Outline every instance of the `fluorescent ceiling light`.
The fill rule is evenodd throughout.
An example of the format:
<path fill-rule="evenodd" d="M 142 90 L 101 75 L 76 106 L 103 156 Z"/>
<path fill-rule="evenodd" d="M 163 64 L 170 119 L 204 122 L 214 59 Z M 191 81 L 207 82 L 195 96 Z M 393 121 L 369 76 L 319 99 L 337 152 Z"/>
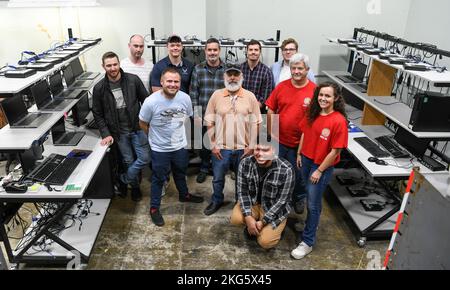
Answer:
<path fill-rule="evenodd" d="M 94 6 L 98 6 L 99 4 L 97 0 L 9 0 L 7 7 L 19 8 L 22 7 L 33 7 L 37 8 L 42 7 L 67 7 Z"/>

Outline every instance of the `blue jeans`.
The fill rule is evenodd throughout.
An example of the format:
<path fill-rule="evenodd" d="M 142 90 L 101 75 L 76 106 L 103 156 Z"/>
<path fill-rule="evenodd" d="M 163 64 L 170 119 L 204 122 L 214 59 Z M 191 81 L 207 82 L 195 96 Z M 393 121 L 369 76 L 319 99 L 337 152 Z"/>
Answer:
<path fill-rule="evenodd" d="M 279 152 L 278 156 L 285 159 L 289 161 L 289 163 L 293 166 L 295 173 L 295 185 L 292 198 L 293 202 L 306 199 L 307 194 L 304 180 L 302 176 L 301 170 L 297 166 L 297 152 L 298 148 L 291 148 L 286 146 L 282 144 L 279 144 Z"/>
<path fill-rule="evenodd" d="M 200 150 L 201 165 L 200 166 L 200 172 L 204 172 L 204 173 L 208 174 L 211 167 L 211 150 L 209 150 L 210 146 L 208 142 L 208 144 L 205 144 L 203 141 L 202 143 L 202 147 Z M 206 136 L 204 135 L 207 134 L 207 128 L 208 127 L 204 126 L 202 128 L 202 136 Z M 207 145 L 208 147 L 205 146 Z"/>
<path fill-rule="evenodd" d="M 150 161 L 150 146 L 146 135 L 143 131 L 139 130 L 139 131 L 132 132 L 125 134 L 121 134 L 118 142 L 118 146 L 123 159 L 124 167 L 125 165 L 126 172 L 120 175 L 121 181 L 126 184 L 130 184 L 134 188 L 139 187 L 139 175 L 142 169 L 147 166 Z"/>
<path fill-rule="evenodd" d="M 189 161 L 189 155 L 186 149 L 183 148 L 179 150 L 171 152 L 157 152 L 153 150 L 151 151 L 152 167 L 151 199 L 150 208 L 160 208 L 162 189 L 163 185 L 169 175 L 170 171 L 172 171 L 173 178 L 180 197 L 183 198 L 189 193 L 186 181 L 186 173 Z"/>
<path fill-rule="evenodd" d="M 239 164 L 241 160 L 244 150 L 228 150 L 222 149 L 220 151 L 223 158 L 222 160 L 217 159 L 212 153 L 212 157 L 213 173 L 214 175 L 212 183 L 213 183 L 213 189 L 212 202 L 217 204 L 221 204 L 224 200 L 224 196 L 223 192 L 225 181 L 225 176 L 229 169 L 231 164 L 236 177 Z M 235 200 L 236 198 L 236 190 L 235 191 Z M 236 183 L 234 187 L 236 188 Z"/>
<path fill-rule="evenodd" d="M 302 241 L 311 247 L 315 244 L 316 240 L 316 233 L 322 209 L 322 197 L 324 192 L 332 177 L 334 168 L 332 166 L 323 171 L 322 175 L 317 184 L 311 184 L 309 178 L 313 173 L 319 166 L 310 159 L 302 155 L 302 168 L 301 168 L 303 177 L 306 182 L 307 196 L 307 216 L 305 228 L 303 232 Z"/>

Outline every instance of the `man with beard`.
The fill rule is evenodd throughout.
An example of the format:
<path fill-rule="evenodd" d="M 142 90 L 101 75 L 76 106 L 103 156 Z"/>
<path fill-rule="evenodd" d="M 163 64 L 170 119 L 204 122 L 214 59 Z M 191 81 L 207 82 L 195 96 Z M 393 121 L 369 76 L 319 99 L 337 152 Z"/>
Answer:
<path fill-rule="evenodd" d="M 287 160 L 280 158 L 275 155 L 274 148 L 270 145 L 257 144 L 253 156 L 243 159 L 239 166 L 237 185 L 237 191 L 238 203 L 236 203 L 231 216 L 231 223 L 234 225 L 245 225 L 244 234 L 247 239 L 256 239 L 259 245 L 266 250 L 276 246 L 286 225 L 287 219 L 291 209 L 289 201 L 295 184 L 295 174 L 291 164 Z"/>
<path fill-rule="evenodd" d="M 128 46 L 130 52 L 129 56 L 121 61 L 121 68 L 126 72 L 134 74 L 138 76 L 142 81 L 147 91 L 149 91 L 150 79 L 150 74 L 153 67 L 152 62 L 146 61 L 142 56 L 144 52 L 144 38 L 140 35 L 136 34 L 136 35 L 131 36 Z"/>
<path fill-rule="evenodd" d="M 144 132 L 140 129 L 138 116 L 141 105 L 149 94 L 138 76 L 124 72 L 120 67 L 120 63 L 117 55 L 113 52 L 106 52 L 102 58 L 102 65 L 105 71 L 105 77 L 94 86 L 93 93 L 93 99 L 92 110 L 95 121 L 99 129 L 102 139 L 101 146 L 109 146 L 116 142 L 127 171 L 118 176 L 119 190 L 126 197 L 127 185 L 130 184 L 132 188 L 131 195 L 132 200 L 137 201 L 141 200 L 142 195 L 139 186 L 139 173 L 149 162 L 149 156 L 150 148 Z"/>
<path fill-rule="evenodd" d="M 247 45 L 246 53 L 247 55 L 247 61 L 241 64 L 241 68 L 243 75 L 244 81 L 242 87 L 254 93 L 259 103 L 260 108 L 262 114 L 266 113 L 265 102 L 274 88 L 274 84 L 273 77 L 272 73 L 269 67 L 268 67 L 260 61 L 261 50 L 261 46 L 260 42 L 255 40 L 251 40 Z"/>
<path fill-rule="evenodd" d="M 163 185 L 171 170 L 176 187 L 179 193 L 179 202 L 188 202 L 199 203 L 203 202 L 203 197 L 196 196 L 189 193 L 186 181 L 186 173 L 188 166 L 188 153 L 186 149 L 187 143 L 185 128 L 185 123 L 188 118 L 193 115 L 192 104 L 189 96 L 180 90 L 181 80 L 181 76 L 176 68 L 169 67 L 164 70 L 161 76 L 161 85 L 162 89 L 149 96 L 144 103 L 139 114 L 139 123 L 141 127 L 147 134 L 152 149 L 151 153 L 152 169 L 151 195 L 150 214 L 152 220 L 155 225 L 160 226 L 164 226 L 164 220 L 159 210 Z"/>
<path fill-rule="evenodd" d="M 291 78 L 279 83 L 266 102 L 268 109 L 268 133 L 279 142 L 279 157 L 287 159 L 291 164 L 296 172 L 296 183 L 292 199 L 293 199 L 294 209 L 297 214 L 302 214 L 304 210 L 304 203 L 306 196 L 306 189 L 301 175 L 301 171 L 296 167 L 297 151 L 299 145 L 301 134 L 300 130 L 298 126 L 304 116 L 313 97 L 316 84 L 309 80 L 307 77 L 309 70 L 309 59 L 306 55 L 300 54 L 295 54 L 290 59 Z M 279 132 L 272 132 L 272 121 L 274 113 L 279 115 Z"/>
<path fill-rule="evenodd" d="M 224 196 L 223 192 L 226 174 L 231 165 L 236 175 L 240 160 L 251 155 L 256 144 L 259 124 L 263 123 L 258 102 L 254 94 L 242 88 L 243 77 L 239 66 L 228 64 L 224 74 L 224 80 L 225 88 L 215 91 L 208 103 L 204 119 L 207 126 L 211 146 L 213 169 L 213 194 L 210 203 L 204 211 L 204 215 L 210 215 L 216 212 L 223 204 L 224 200 Z"/>
<path fill-rule="evenodd" d="M 211 38 L 206 41 L 205 48 L 206 61 L 199 64 L 194 68 L 192 75 L 190 89 L 190 94 L 194 108 L 194 122 L 195 126 L 201 126 L 202 116 L 204 116 L 208 102 L 211 96 L 216 90 L 224 88 L 224 82 L 223 77 L 225 66 L 220 57 L 220 44 L 218 40 L 214 38 Z M 203 183 L 206 179 L 208 173 L 210 169 L 211 157 L 211 152 L 208 148 L 211 146 L 202 143 L 202 147 L 200 154 L 201 161 L 200 172 L 196 179 L 198 183 Z M 206 135 L 206 127 L 202 125 L 202 136 Z M 201 112 L 199 109 L 201 106 Z"/>

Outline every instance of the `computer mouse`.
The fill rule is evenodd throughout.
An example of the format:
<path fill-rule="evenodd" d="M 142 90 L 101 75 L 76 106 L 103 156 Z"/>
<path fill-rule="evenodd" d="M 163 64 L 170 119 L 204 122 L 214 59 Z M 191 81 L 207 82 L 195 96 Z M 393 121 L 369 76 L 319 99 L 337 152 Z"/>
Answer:
<path fill-rule="evenodd" d="M 368 160 L 370 162 L 375 162 L 380 159 L 377 158 L 372 156 L 373 157 L 369 157 Z"/>
<path fill-rule="evenodd" d="M 84 157 L 86 156 L 86 153 L 84 152 L 75 152 L 73 156 L 74 157 L 79 157 L 77 158 Z"/>
<path fill-rule="evenodd" d="M 381 165 L 386 166 L 388 165 L 386 161 L 378 159 L 376 162 L 377 165 Z"/>

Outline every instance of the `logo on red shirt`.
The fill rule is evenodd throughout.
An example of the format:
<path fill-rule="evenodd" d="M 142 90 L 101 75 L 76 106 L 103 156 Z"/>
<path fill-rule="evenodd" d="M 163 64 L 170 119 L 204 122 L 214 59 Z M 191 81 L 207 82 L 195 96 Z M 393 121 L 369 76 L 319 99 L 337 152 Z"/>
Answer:
<path fill-rule="evenodd" d="M 325 127 L 322 131 L 320 138 L 325 140 L 327 141 L 329 136 L 330 136 L 331 131 L 329 130 L 331 129 L 326 128 Z"/>
<path fill-rule="evenodd" d="M 308 107 L 309 106 L 311 102 L 311 98 L 306 98 L 304 99 L 304 103 L 303 107 Z"/>

